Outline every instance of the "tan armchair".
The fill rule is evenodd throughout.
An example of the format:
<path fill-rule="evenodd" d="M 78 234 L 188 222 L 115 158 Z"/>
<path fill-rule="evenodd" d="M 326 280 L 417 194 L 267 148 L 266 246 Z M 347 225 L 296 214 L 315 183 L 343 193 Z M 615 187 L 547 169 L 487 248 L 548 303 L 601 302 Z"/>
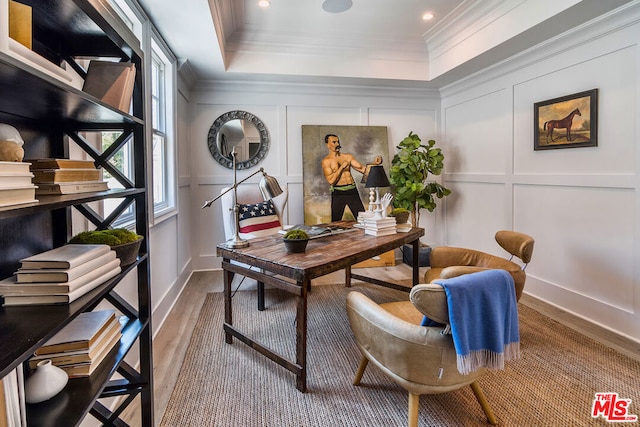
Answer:
<path fill-rule="evenodd" d="M 534 239 L 526 234 L 505 230 L 495 233 L 495 239 L 501 247 L 511 254 L 511 258 L 507 259 L 471 249 L 452 247 L 436 247 L 432 249 L 430 257 L 430 269 L 425 273 L 424 281 L 430 283 L 436 279 L 444 279 L 489 269 L 504 269 L 513 276 L 516 293 L 516 301 L 520 299 L 525 285 L 526 275 L 524 270 L 531 259 L 534 245 Z M 522 266 L 512 261 L 514 255 L 524 262 Z"/>
<path fill-rule="evenodd" d="M 460 374 L 457 368 L 457 356 L 451 335 L 442 333 L 444 327 L 431 327 L 419 326 L 424 315 L 437 322 L 448 324 L 448 308 L 444 288 L 436 284 L 420 284 L 411 289 L 410 301 L 388 303 L 379 305 L 360 292 L 350 292 L 347 297 L 347 314 L 359 349 L 363 356 L 353 384 L 359 385 L 367 365 L 371 362 L 398 384 L 409 392 L 408 405 L 408 426 L 414 427 L 418 426 L 419 395 L 444 393 L 470 385 L 490 424 L 497 424 L 496 419 L 477 381 L 487 371 L 484 367 L 466 375 Z"/>

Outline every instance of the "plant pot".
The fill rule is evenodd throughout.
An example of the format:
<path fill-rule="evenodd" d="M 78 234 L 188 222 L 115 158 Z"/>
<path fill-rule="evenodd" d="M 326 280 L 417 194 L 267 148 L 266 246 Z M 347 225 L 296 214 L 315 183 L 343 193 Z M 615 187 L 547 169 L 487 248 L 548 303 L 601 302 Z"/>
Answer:
<path fill-rule="evenodd" d="M 408 222 L 410 213 L 408 212 L 403 212 L 395 215 L 397 225 L 398 224 L 405 224 Z"/>
<path fill-rule="evenodd" d="M 126 266 L 131 264 L 135 262 L 142 242 L 143 238 L 136 240 L 136 241 L 119 245 L 115 245 L 110 248 L 116 252 L 117 259 L 119 257 L 122 266 Z"/>
<path fill-rule="evenodd" d="M 432 248 L 429 246 L 421 246 L 419 249 L 419 267 L 430 266 L 430 256 Z M 403 254 L 403 262 L 409 266 L 413 266 L 413 246 L 408 244 L 404 245 L 402 250 Z"/>
<path fill-rule="evenodd" d="M 283 239 L 287 252 L 292 253 L 301 253 L 305 252 L 309 239 Z"/>

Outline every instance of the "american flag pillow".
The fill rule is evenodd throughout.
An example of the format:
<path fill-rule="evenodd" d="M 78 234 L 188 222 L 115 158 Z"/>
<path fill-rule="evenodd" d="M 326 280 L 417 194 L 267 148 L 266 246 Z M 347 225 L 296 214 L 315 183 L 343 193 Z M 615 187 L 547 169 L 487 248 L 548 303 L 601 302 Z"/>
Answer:
<path fill-rule="evenodd" d="M 272 200 L 269 200 L 262 203 L 252 204 L 239 204 L 239 233 L 254 233 L 262 230 L 266 230 L 276 228 L 282 228 L 274 206 Z"/>

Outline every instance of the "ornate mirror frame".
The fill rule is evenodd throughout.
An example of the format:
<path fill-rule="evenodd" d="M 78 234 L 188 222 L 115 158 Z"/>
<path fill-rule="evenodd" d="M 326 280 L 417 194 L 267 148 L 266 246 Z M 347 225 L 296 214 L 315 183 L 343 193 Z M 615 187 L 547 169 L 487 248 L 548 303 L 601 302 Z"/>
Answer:
<path fill-rule="evenodd" d="M 266 155 L 269 149 L 269 134 L 265 125 L 258 117 L 248 112 L 239 110 L 235 110 L 223 114 L 214 121 L 209 130 L 207 140 L 209 151 L 217 162 L 226 168 L 233 169 L 233 163 L 232 159 L 223 155 L 220 151 L 217 143 L 220 130 L 227 122 L 234 120 L 243 120 L 253 124 L 256 128 L 260 137 L 260 143 L 259 148 L 253 156 L 246 160 L 236 162 L 236 166 L 237 170 L 248 169 L 258 164 Z"/>

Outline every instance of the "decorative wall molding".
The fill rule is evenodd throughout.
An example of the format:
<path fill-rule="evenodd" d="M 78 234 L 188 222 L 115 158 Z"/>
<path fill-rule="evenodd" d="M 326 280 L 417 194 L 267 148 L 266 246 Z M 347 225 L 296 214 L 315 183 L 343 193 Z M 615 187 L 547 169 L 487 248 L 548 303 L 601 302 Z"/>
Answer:
<path fill-rule="evenodd" d="M 483 83 L 512 73 L 518 70 L 540 63 L 546 59 L 551 58 L 578 46 L 640 22 L 640 2 L 636 0 L 626 5 L 599 17 L 589 22 L 551 38 L 535 46 L 520 52 L 508 58 L 495 63 L 489 67 L 443 87 L 439 89 L 442 97 L 450 97 L 459 93 L 463 93 Z"/>
<path fill-rule="evenodd" d="M 209 91 L 231 93 L 274 93 L 283 94 L 337 96 L 357 96 L 393 98 L 405 98 L 439 100 L 441 92 L 437 89 L 416 87 L 415 82 L 407 87 L 392 85 L 387 81 L 382 80 L 379 85 L 368 84 L 364 85 L 354 83 L 353 85 L 327 83 L 323 84 L 296 83 L 295 76 L 290 83 L 274 82 L 265 80 L 247 81 L 227 81 L 199 80 L 192 89 L 192 93 L 199 93 Z"/>
<path fill-rule="evenodd" d="M 558 35 L 577 29 L 593 19 L 600 19 L 613 11 L 638 2 L 631 0 L 618 0 L 603 2 L 596 0 L 557 0 L 540 8 L 540 3 L 533 0 L 485 0 L 462 4 L 449 19 L 425 34 L 425 39 L 429 52 L 429 81 L 463 67 L 468 75 L 491 64 L 500 62 L 541 43 L 548 43 Z"/>

